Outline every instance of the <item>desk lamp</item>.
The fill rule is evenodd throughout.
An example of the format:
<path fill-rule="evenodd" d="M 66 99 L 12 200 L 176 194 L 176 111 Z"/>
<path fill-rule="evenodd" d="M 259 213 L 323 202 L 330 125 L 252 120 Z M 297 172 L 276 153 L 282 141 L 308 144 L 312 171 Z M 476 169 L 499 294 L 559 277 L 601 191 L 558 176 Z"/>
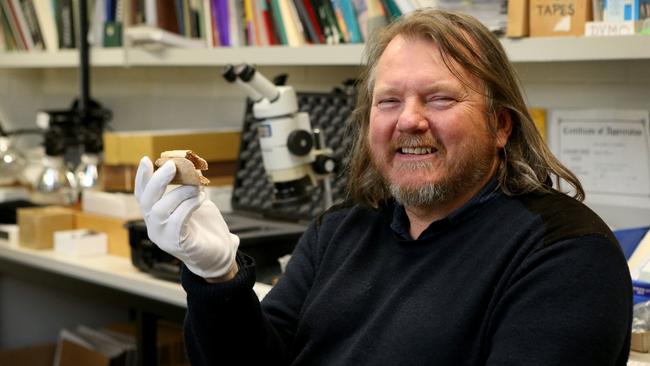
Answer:
<path fill-rule="evenodd" d="M 79 18 L 80 28 L 79 35 L 80 73 L 80 98 L 74 101 L 69 110 L 51 110 L 38 112 L 36 124 L 45 131 L 44 136 L 44 142 L 46 155 L 43 160 L 43 169 L 35 186 L 41 200 L 69 204 L 76 202 L 81 189 L 89 189 L 97 186 L 99 174 L 100 155 L 103 149 L 102 134 L 105 126 L 111 118 L 111 112 L 90 98 L 89 71 L 89 46 L 87 38 L 88 30 L 86 1 L 79 1 Z M 65 158 L 70 158 L 70 152 L 77 153 L 82 149 L 79 165 L 74 173 L 68 169 Z"/>

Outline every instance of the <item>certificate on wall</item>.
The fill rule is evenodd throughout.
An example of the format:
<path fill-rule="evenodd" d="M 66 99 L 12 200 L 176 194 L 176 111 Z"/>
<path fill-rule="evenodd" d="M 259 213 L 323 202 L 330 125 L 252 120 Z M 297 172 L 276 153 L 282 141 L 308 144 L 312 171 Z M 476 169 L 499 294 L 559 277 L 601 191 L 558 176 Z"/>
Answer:
<path fill-rule="evenodd" d="M 579 178 L 588 196 L 595 196 L 608 203 L 623 204 L 627 201 L 633 205 L 646 206 L 650 201 L 650 151 L 649 112 L 638 110 L 557 110 L 552 113 L 550 126 L 551 146 L 558 159 Z"/>

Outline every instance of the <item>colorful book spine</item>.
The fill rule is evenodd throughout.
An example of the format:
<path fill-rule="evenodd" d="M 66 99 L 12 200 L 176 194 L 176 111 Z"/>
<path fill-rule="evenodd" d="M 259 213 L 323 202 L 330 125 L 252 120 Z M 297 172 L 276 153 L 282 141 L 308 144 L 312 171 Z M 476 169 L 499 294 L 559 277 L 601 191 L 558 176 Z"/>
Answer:
<path fill-rule="evenodd" d="M 303 29 L 305 33 L 305 40 L 309 43 L 315 44 L 320 43 L 314 27 L 312 24 L 306 9 L 302 0 L 294 0 L 295 7 L 297 11 L 299 19 L 302 25 Z"/>
<path fill-rule="evenodd" d="M 282 14 L 280 10 L 280 6 L 279 2 L 282 0 L 270 0 L 272 14 L 276 30 L 279 38 L 282 45 L 288 45 L 287 35 L 285 30 L 284 21 Z"/>
<path fill-rule="evenodd" d="M 255 27 L 254 20 L 254 11 L 252 2 L 255 0 L 244 0 L 245 25 L 247 45 L 254 46 L 258 44 L 256 37 L 256 33 L 254 27 Z"/>
<path fill-rule="evenodd" d="M 326 39 L 323 31 L 322 26 L 319 21 L 313 6 L 310 0 L 301 0 L 309 16 L 310 22 L 313 26 L 315 30 L 318 39 L 317 43 L 324 44 L 326 43 Z"/>
<path fill-rule="evenodd" d="M 263 25 L 266 29 L 266 33 L 268 36 L 269 45 L 276 45 L 281 43 L 277 36 L 272 16 L 272 12 L 270 8 L 270 0 L 259 0 L 259 7 L 261 11 L 262 17 L 262 21 Z"/>
<path fill-rule="evenodd" d="M 228 4 L 227 0 L 218 0 L 216 5 L 217 9 L 217 25 L 219 28 L 219 39 L 220 45 L 225 46 L 231 46 L 230 39 L 230 32 L 229 17 Z"/>
<path fill-rule="evenodd" d="M 361 33 L 357 18 L 356 10 L 355 10 L 354 6 L 350 0 L 339 0 L 343 17 L 348 30 L 349 38 L 350 43 L 359 43 L 363 42 L 362 34 Z"/>

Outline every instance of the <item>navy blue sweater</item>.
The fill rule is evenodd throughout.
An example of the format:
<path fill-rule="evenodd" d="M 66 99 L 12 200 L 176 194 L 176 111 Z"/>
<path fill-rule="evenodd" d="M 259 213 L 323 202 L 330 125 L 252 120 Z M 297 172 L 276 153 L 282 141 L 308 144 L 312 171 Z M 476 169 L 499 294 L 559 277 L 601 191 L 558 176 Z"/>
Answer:
<path fill-rule="evenodd" d="M 240 253 L 237 258 L 240 270 L 235 280 L 212 286 L 185 269 L 182 280 L 187 293 L 188 309 L 185 326 L 186 345 L 192 365 L 505 365 L 625 365 L 629 352 L 632 299 L 631 283 L 625 259 L 613 235 L 599 217 L 578 201 L 559 193 L 507 196 L 494 189 L 494 182 L 449 217 L 431 224 L 416 241 L 409 237 L 409 223 L 403 207 L 390 202 L 377 211 L 355 206 L 332 210 L 313 223 L 297 245 L 283 278 L 260 304 L 251 288 L 255 280 L 253 260 Z"/>

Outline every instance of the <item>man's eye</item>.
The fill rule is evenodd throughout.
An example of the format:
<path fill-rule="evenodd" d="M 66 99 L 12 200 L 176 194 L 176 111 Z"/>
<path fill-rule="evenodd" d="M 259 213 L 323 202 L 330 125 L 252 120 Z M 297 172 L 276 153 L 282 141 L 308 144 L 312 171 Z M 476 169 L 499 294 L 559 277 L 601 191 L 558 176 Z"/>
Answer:
<path fill-rule="evenodd" d="M 454 98 L 446 96 L 435 96 L 437 97 L 433 97 L 428 100 L 428 103 L 432 104 L 437 107 L 448 107 L 457 101 Z"/>
<path fill-rule="evenodd" d="M 385 99 L 381 99 L 377 102 L 377 106 L 380 108 L 389 108 L 394 106 L 397 105 L 398 101 L 397 99 L 393 98 L 387 98 Z"/>

